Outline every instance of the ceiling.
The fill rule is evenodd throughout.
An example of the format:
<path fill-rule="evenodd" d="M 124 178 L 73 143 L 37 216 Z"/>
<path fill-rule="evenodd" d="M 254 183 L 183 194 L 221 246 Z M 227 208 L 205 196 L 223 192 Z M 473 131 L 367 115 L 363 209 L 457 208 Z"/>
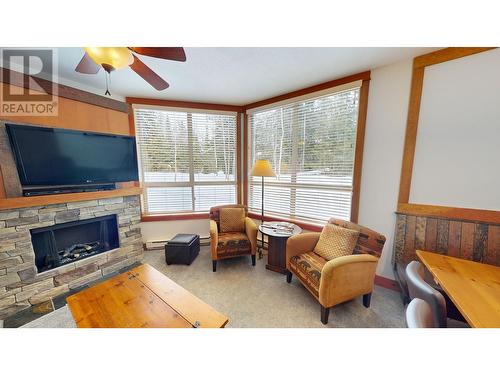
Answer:
<path fill-rule="evenodd" d="M 114 98 L 121 99 L 127 96 L 239 105 L 246 104 L 363 71 L 390 64 L 432 51 L 438 48 L 365 48 L 361 47 L 351 48 L 340 47 L 330 48 L 280 48 L 223 48 L 197 47 L 185 49 L 187 61 L 183 63 L 146 57 L 141 58 L 145 63 L 169 83 L 170 87 L 163 91 L 156 91 L 129 68 L 120 69 L 111 73 L 111 83 L 110 90 Z M 83 55 L 83 48 L 57 48 L 58 60 L 59 83 L 103 95 L 105 90 L 105 73 L 103 69 L 96 75 L 88 75 L 75 72 L 74 69 Z"/>

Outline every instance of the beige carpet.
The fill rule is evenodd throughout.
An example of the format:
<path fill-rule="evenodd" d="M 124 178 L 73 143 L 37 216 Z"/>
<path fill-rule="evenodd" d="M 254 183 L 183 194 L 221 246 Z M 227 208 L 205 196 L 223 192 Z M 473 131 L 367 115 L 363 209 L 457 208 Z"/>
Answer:
<path fill-rule="evenodd" d="M 218 271 L 213 274 L 209 247 L 201 247 L 200 254 L 191 266 L 179 265 L 166 265 L 163 251 L 145 251 L 144 263 L 148 263 L 215 308 L 229 317 L 228 327 L 253 327 L 257 328 L 292 327 L 326 327 L 320 323 L 320 305 L 295 277 L 291 284 L 286 283 L 285 276 L 269 271 L 265 269 L 266 258 L 257 261 L 256 267 L 252 267 L 250 257 L 229 259 L 218 263 Z M 328 327 L 404 327 L 404 308 L 398 293 L 377 286 L 372 295 L 371 308 L 367 309 L 362 305 L 361 297 L 331 309 Z M 63 307 L 28 324 L 23 327 L 41 327 L 45 328 L 74 327 L 74 322 L 67 307 Z"/>

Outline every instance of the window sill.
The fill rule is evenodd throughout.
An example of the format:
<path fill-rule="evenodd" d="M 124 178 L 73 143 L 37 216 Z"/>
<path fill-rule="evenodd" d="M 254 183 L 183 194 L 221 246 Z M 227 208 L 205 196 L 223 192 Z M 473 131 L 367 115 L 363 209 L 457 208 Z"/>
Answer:
<path fill-rule="evenodd" d="M 304 230 L 306 230 L 316 232 L 321 232 L 323 228 L 323 225 L 304 222 L 299 221 L 286 218 L 275 217 L 264 215 L 264 221 L 282 221 L 289 222 L 295 224 L 299 226 Z M 250 212 L 249 211 L 248 216 L 254 219 L 260 220 L 261 219 L 261 215 L 256 213 Z"/>
<path fill-rule="evenodd" d="M 165 221 L 186 220 L 209 219 L 209 213 L 185 213 L 181 214 L 170 214 L 148 215 L 141 215 L 141 222 L 148 222 Z"/>

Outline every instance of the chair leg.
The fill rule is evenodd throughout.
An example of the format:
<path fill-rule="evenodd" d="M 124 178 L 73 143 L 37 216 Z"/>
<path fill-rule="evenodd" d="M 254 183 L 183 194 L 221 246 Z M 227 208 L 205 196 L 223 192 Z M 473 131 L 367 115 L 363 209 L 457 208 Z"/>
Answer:
<path fill-rule="evenodd" d="M 372 293 L 368 293 L 368 294 L 363 295 L 363 305 L 367 308 L 371 307 L 370 306 L 371 298 Z"/>
<path fill-rule="evenodd" d="M 292 273 L 288 270 L 287 269 L 286 278 L 287 283 L 291 283 L 292 279 Z"/>
<path fill-rule="evenodd" d="M 216 272 L 217 264 L 217 260 L 213 260 L 212 262 L 213 268 L 213 272 Z"/>
<path fill-rule="evenodd" d="M 330 308 L 327 308 L 321 305 L 321 321 L 325 326 L 328 322 Z"/>
<path fill-rule="evenodd" d="M 252 266 L 255 266 L 256 264 L 256 255 L 254 254 L 255 255 L 251 255 L 252 262 Z"/>

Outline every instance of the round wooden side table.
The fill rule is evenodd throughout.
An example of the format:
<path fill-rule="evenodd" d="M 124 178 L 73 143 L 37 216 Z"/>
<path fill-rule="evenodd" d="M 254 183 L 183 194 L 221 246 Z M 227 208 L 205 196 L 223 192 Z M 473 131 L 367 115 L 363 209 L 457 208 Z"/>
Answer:
<path fill-rule="evenodd" d="M 286 222 L 278 222 L 274 221 L 272 222 L 265 222 L 259 226 L 259 231 L 268 237 L 268 262 L 266 265 L 266 269 L 284 274 L 286 274 L 286 259 L 285 255 L 287 239 L 293 235 L 301 233 L 302 229 L 297 225 L 290 223 L 285 223 L 291 227 L 290 232 L 281 231 L 277 227 L 280 223 L 284 223 Z"/>

